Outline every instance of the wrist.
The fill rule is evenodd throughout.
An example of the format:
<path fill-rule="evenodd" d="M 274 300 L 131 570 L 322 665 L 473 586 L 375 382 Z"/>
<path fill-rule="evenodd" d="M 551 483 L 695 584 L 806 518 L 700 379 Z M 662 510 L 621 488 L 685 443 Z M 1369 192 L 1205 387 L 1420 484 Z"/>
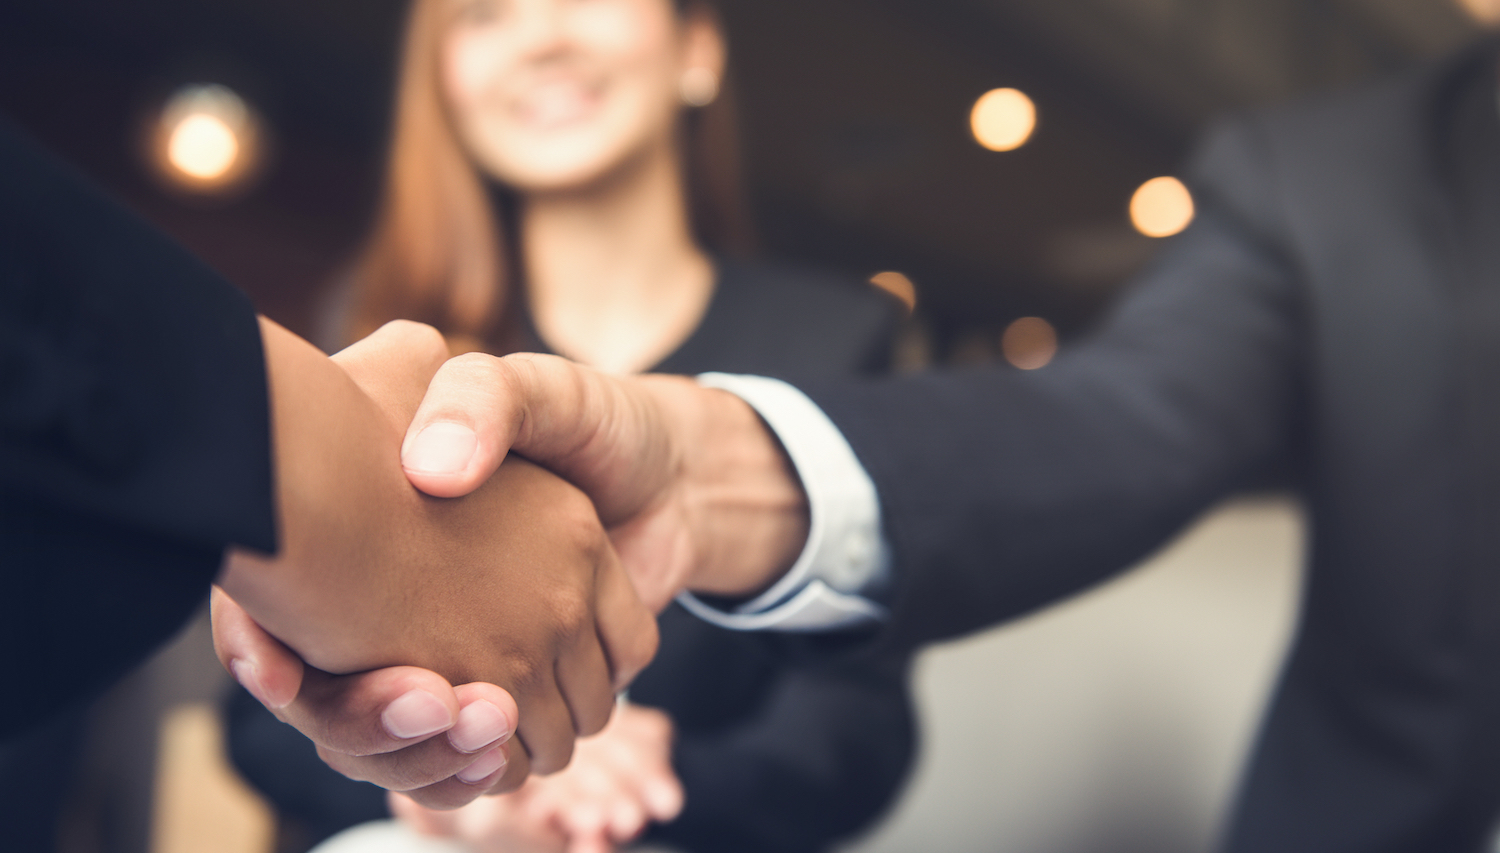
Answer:
<path fill-rule="evenodd" d="M 772 586 L 794 564 L 808 538 L 810 519 L 807 497 L 796 470 L 776 437 L 752 407 L 735 395 L 721 390 L 705 388 L 690 380 L 675 379 L 669 384 L 653 379 L 648 385 L 666 413 L 671 434 L 680 438 L 678 449 L 680 494 L 697 558 L 684 584 L 688 590 L 717 596 L 749 598 Z"/>

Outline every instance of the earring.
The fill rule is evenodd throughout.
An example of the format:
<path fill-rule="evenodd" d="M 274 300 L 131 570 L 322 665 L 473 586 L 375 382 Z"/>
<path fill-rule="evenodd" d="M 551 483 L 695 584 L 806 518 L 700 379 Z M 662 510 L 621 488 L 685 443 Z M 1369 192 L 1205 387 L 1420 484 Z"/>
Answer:
<path fill-rule="evenodd" d="M 679 92 L 681 100 L 686 106 L 697 108 L 706 106 L 714 101 L 718 96 L 720 83 L 718 76 L 706 68 L 697 67 L 687 69 L 683 74 L 679 84 Z"/>

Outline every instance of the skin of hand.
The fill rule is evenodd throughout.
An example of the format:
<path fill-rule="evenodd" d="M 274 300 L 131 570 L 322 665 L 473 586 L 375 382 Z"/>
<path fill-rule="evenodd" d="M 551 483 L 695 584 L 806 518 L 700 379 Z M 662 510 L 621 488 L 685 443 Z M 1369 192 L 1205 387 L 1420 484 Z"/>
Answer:
<path fill-rule="evenodd" d="M 653 709 L 623 703 L 602 733 L 579 741 L 572 764 L 565 770 L 550 777 L 529 779 L 519 791 L 504 796 L 483 798 L 455 811 L 434 811 L 396 793 L 389 797 L 393 813 L 422 833 L 459 840 L 480 853 L 514 853 L 518 851 L 555 851 L 559 853 L 608 853 L 641 834 L 649 821 L 666 822 L 676 818 L 683 805 L 683 790 L 671 767 L 673 728 L 669 716 Z"/>
<path fill-rule="evenodd" d="M 581 488 L 593 500 L 644 603 L 658 612 L 682 589 L 745 598 L 770 586 L 789 569 L 806 543 L 809 521 L 806 493 L 778 441 L 749 405 L 725 391 L 703 388 L 689 378 L 661 376 L 613 377 L 554 356 L 519 354 L 501 358 L 473 352 L 448 360 L 435 374 L 402 444 L 402 464 L 411 483 L 432 496 L 460 496 L 482 486 L 511 451 L 547 467 Z"/>
<path fill-rule="evenodd" d="M 262 321 L 273 410 L 282 551 L 275 560 L 241 551 L 231 553 L 219 582 L 235 605 L 318 671 L 298 676 L 241 623 L 238 643 L 261 651 L 255 660 L 221 651 L 227 665 L 268 699 L 281 700 L 297 684 L 296 699 L 278 710 L 322 746 L 325 759 L 346 775 L 416 792 L 422 802 L 451 808 L 490 788 L 515 787 L 529 768 L 548 773 L 566 765 L 575 735 L 597 732 L 609 718 L 616 683 L 626 682 L 655 653 L 655 623 L 640 605 L 587 498 L 552 474 L 518 459 L 464 501 L 432 500 L 409 488 L 395 459 L 401 432 L 444 348 L 440 334 L 419 324 L 395 323 L 331 361 L 277 325 Z M 502 752 L 488 748 L 477 761 L 442 742 L 384 752 L 393 735 L 468 728 L 459 709 L 483 700 L 490 732 L 503 734 L 508 708 L 492 688 L 469 685 L 445 691 L 435 673 L 448 683 L 485 682 L 508 687 L 520 710 L 516 731 L 525 750 L 509 749 L 511 763 L 501 771 Z M 493 768 L 473 785 L 448 777 L 465 769 Z M 329 688 L 322 674 L 375 670 Z M 430 687 L 398 707 L 418 682 Z M 401 664 L 417 664 L 432 672 L 415 672 Z"/>

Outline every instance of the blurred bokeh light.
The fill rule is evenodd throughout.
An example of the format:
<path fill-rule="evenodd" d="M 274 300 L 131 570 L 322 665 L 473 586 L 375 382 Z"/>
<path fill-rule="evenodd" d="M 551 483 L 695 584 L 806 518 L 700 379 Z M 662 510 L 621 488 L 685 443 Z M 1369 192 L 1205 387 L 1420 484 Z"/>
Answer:
<path fill-rule="evenodd" d="M 240 96 L 224 85 L 199 85 L 185 86 L 170 97 L 161 111 L 155 135 L 155 158 L 162 175 L 175 186 L 196 193 L 220 193 L 241 187 L 254 172 L 259 160 L 261 131 L 255 114 Z"/>
<path fill-rule="evenodd" d="M 971 112 L 970 121 L 975 139 L 987 149 L 999 152 L 1009 151 L 1019 148 L 1027 142 L 1033 133 L 1036 125 L 1036 108 L 1031 99 L 1021 91 L 1011 88 L 1002 88 L 989 91 L 977 100 Z"/>
<path fill-rule="evenodd" d="M 1150 237 L 1161 238 L 1178 234 L 1190 224 L 1195 214 L 1194 204 L 1190 191 L 1175 177 L 1159 177 L 1148 181 L 1136 190 L 1130 204 L 1130 214 L 1133 225 L 1141 233 Z"/>
<path fill-rule="evenodd" d="M 1486 24 L 1493 24 L 1500 23 L 1500 3 L 1495 0 L 1460 0 L 1460 5 L 1477 20 Z"/>
<path fill-rule="evenodd" d="M 1002 353 L 1008 363 L 1023 370 L 1034 370 L 1045 366 L 1050 363 L 1057 353 L 1058 339 L 1056 331 L 1052 324 L 1040 317 L 1022 317 L 1012 322 L 1004 331 L 1001 340 Z"/>
<path fill-rule="evenodd" d="M 903 273 L 895 271 L 884 271 L 875 274 L 869 279 L 870 283 L 886 291 L 894 296 L 904 304 L 908 312 L 914 311 L 916 303 L 916 291 L 915 286 L 911 279 Z"/>

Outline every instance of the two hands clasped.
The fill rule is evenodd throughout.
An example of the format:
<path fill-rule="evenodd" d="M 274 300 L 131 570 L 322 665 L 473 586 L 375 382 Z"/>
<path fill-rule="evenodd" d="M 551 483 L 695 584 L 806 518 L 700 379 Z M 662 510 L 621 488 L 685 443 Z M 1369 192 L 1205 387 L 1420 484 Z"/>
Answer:
<path fill-rule="evenodd" d="M 349 407 L 360 415 L 337 441 L 306 442 L 310 424 L 275 424 L 281 551 L 275 558 L 236 550 L 227 560 L 212 602 L 215 644 L 221 661 L 262 704 L 314 741 L 323 760 L 342 774 L 396 791 L 392 807 L 419 828 L 528 849 L 607 850 L 681 810 L 682 790 L 671 770 L 671 725 L 660 712 L 623 705 L 610 722 L 616 694 L 651 660 L 658 640 L 653 615 L 684 589 L 739 596 L 765 588 L 791 564 L 807 535 L 806 498 L 777 445 L 743 401 L 677 377 L 608 378 L 555 357 L 465 355 L 450 360 L 442 336 L 425 325 L 398 321 L 327 360 L 305 343 L 267 349 L 269 381 L 306 395 L 310 412 Z M 439 815 L 485 794 L 513 792 L 453 815 Z M 263 320 L 267 340 L 291 334 Z"/>

